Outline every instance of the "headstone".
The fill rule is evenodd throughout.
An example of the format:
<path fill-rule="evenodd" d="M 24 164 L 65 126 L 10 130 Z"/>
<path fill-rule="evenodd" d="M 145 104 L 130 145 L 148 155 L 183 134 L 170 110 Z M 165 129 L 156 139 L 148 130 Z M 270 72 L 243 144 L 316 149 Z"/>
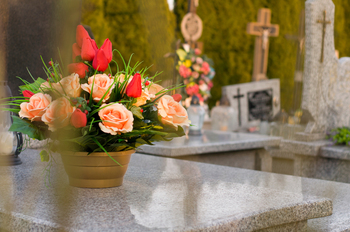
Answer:
<path fill-rule="evenodd" d="M 27 68 L 32 74 L 34 78 L 41 77 L 46 79 L 40 55 L 41 55 L 46 63 L 52 58 L 59 61 L 58 50 L 59 47 L 62 58 L 66 66 L 71 60 L 71 46 L 75 40 L 75 32 L 76 26 L 80 23 L 81 11 L 81 0 L 75 1 L 66 0 L 54 1 L 43 1 L 39 0 L 23 1 L 16 1 L 6 0 L 0 2 L 0 8 L 8 14 L 7 21 L 0 21 L 0 24 L 4 24 L 7 29 L 5 37 L 6 51 L 5 60 L 6 58 L 6 64 L 3 75 L 6 76 L 13 95 L 19 95 L 18 86 L 24 83 L 15 76 L 18 76 L 32 83 L 33 80 L 28 73 Z"/>
<path fill-rule="evenodd" d="M 293 110 L 294 112 L 300 109 L 302 91 L 303 71 L 304 52 L 305 38 L 305 10 L 302 10 L 300 14 L 299 21 L 299 27 L 298 34 L 296 35 L 285 35 L 286 39 L 290 40 L 296 43 L 297 47 L 297 56 L 295 69 L 294 76 L 294 87 L 293 106 Z"/>
<path fill-rule="evenodd" d="M 266 81 L 239 84 L 235 85 L 231 85 L 223 87 L 223 92 L 226 92 L 227 96 L 230 101 L 231 106 L 234 108 L 237 113 L 238 123 L 236 129 L 253 127 L 258 125 L 262 121 L 266 121 L 270 118 L 274 117 L 278 113 L 280 109 L 280 83 L 279 79 L 264 80 Z"/>
<path fill-rule="evenodd" d="M 324 133 L 326 129 L 331 129 L 335 127 L 345 126 L 349 126 L 350 120 L 350 58 L 342 58 L 338 60 L 335 54 L 334 39 L 334 17 L 335 7 L 332 0 L 308 0 L 305 4 L 306 8 L 305 49 L 304 80 L 303 86 L 302 109 L 308 111 L 315 121 L 307 126 L 305 133 Z"/>
<path fill-rule="evenodd" d="M 271 17 L 271 10 L 266 8 L 259 9 L 258 17 L 258 21 L 254 22 L 248 23 L 247 28 L 247 33 L 252 35 L 256 35 L 254 57 L 254 64 L 252 80 L 255 81 L 265 80 L 267 79 L 266 75 L 268 58 L 269 42 L 269 37 L 277 37 L 279 33 L 279 25 L 273 24 L 270 23 Z"/>

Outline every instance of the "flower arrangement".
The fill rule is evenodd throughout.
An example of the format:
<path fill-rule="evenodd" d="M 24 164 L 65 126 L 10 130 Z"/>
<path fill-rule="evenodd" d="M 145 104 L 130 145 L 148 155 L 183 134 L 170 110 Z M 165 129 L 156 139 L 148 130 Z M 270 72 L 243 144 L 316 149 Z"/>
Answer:
<path fill-rule="evenodd" d="M 212 67 L 212 60 L 207 58 L 205 55 L 201 55 L 201 50 L 197 48 L 191 50 L 188 44 L 184 44 L 183 49 L 178 49 L 176 52 L 178 56 L 179 60 L 178 64 L 176 67 L 178 72 L 182 79 L 183 84 L 186 86 L 184 93 L 182 94 L 186 96 L 184 103 L 187 108 L 190 103 L 192 96 L 196 95 L 199 99 L 202 104 L 210 97 L 210 90 L 213 86 L 212 80 L 215 75 L 215 71 Z"/>
<path fill-rule="evenodd" d="M 171 96 L 165 94 L 177 88 L 165 89 L 154 80 L 158 73 L 150 78 L 146 73 L 148 68 L 143 68 L 137 72 L 140 62 L 133 67 L 122 58 L 124 67 L 121 71 L 117 62 L 113 60 L 113 54 L 118 50 L 112 50 L 112 45 L 109 39 L 105 40 L 104 44 L 99 48 L 80 24 L 76 32 L 76 42 L 72 46 L 74 63 L 68 64 L 68 75 L 64 72 L 61 64 L 52 60 L 47 64 L 43 61 L 47 79 L 37 78 L 32 84 L 24 80 L 24 85 L 19 87 L 24 97 L 18 97 L 6 104 L 14 106 L 6 109 L 19 115 L 13 117 L 13 123 L 9 130 L 20 132 L 31 138 L 39 140 L 48 139 L 47 145 L 41 153 L 41 160 L 46 161 L 50 160 L 52 151 L 103 152 L 110 154 L 108 152 L 133 150 L 144 144 L 151 144 L 155 141 L 170 140 L 175 137 L 185 135 L 182 126 L 189 125 L 188 115 L 184 107 Z M 112 74 L 111 64 L 116 66 L 117 72 Z"/>

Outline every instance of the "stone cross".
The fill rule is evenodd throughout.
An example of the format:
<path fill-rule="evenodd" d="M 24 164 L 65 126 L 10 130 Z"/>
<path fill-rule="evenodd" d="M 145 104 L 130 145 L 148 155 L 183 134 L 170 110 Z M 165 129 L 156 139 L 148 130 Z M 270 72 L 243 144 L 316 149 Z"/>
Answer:
<path fill-rule="evenodd" d="M 300 107 L 301 97 L 302 88 L 303 74 L 303 68 L 304 54 L 303 54 L 305 42 L 305 10 L 302 10 L 299 17 L 299 25 L 298 34 L 296 35 L 286 35 L 285 38 L 294 42 L 297 44 L 297 56 L 295 69 L 294 78 L 294 87 L 293 106 L 293 111 L 297 111 Z"/>
<path fill-rule="evenodd" d="M 335 127 L 345 126 L 349 126 L 350 122 L 350 58 L 346 57 L 338 60 L 335 54 L 334 39 L 334 19 L 335 7 L 332 0 L 307 0 L 305 4 L 306 13 L 305 38 L 305 53 L 302 107 L 303 111 L 308 111 L 314 119 L 314 123 L 310 123 L 307 127 L 306 133 L 324 133 L 326 129 L 331 129 Z M 323 24 L 319 23 L 320 17 L 324 19 L 327 15 L 326 21 L 330 22 L 327 27 Z M 320 62 L 320 57 L 323 58 L 323 62 Z"/>
<path fill-rule="evenodd" d="M 324 57 L 324 42 L 326 30 L 327 23 L 328 24 L 332 23 L 330 22 L 332 21 L 327 21 L 326 18 L 326 14 L 327 16 L 326 9 L 323 13 L 323 19 L 321 20 L 317 20 L 317 23 L 322 23 L 323 28 L 322 33 L 322 40 L 321 55 L 320 62 L 323 63 Z"/>
<path fill-rule="evenodd" d="M 247 33 L 252 35 L 256 35 L 254 57 L 254 62 L 253 75 L 252 80 L 255 81 L 263 80 L 267 79 L 266 75 L 267 67 L 268 56 L 269 42 L 269 37 L 277 37 L 279 33 L 279 25 L 272 24 L 270 23 L 271 17 L 271 10 L 266 8 L 261 8 L 258 13 L 258 21 L 254 22 L 248 23 L 247 28 Z"/>
<path fill-rule="evenodd" d="M 244 97 L 244 95 L 240 94 L 240 88 L 237 88 L 237 95 L 233 96 L 233 98 L 238 100 L 238 118 L 239 126 L 243 125 L 242 124 L 241 115 L 241 105 L 240 98 Z"/>

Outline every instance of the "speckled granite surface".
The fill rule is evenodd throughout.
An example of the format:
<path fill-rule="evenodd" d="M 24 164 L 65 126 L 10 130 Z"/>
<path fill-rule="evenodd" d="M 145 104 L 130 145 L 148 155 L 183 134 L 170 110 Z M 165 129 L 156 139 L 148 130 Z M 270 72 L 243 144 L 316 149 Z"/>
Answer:
<path fill-rule="evenodd" d="M 281 139 L 280 137 L 276 137 L 260 135 L 256 134 L 238 133 L 225 132 L 217 131 L 204 131 L 204 134 L 201 136 L 192 136 L 177 138 L 169 142 L 164 142 L 154 143 L 157 145 L 153 146 L 145 145 L 141 147 L 141 153 L 144 153 L 156 155 L 173 157 L 178 156 L 213 153 L 232 151 L 255 149 L 263 148 L 269 146 L 279 146 Z"/>
<path fill-rule="evenodd" d="M 324 146 L 326 147 L 322 147 L 321 150 L 320 154 L 322 157 L 329 158 L 344 160 L 350 161 L 350 147 L 348 146 Z"/>
<path fill-rule="evenodd" d="M 333 144 L 331 141 L 327 140 L 323 140 L 308 142 L 297 141 L 289 140 L 282 140 L 280 144 L 281 151 L 286 152 L 290 152 L 294 154 L 299 154 L 306 155 L 315 156 L 319 155 L 321 147 L 328 146 Z"/>
<path fill-rule="evenodd" d="M 46 164 L 40 162 L 39 151 L 33 150 L 26 150 L 21 156 L 23 162 L 21 166 L 0 168 L 0 206 L 1 210 L 0 217 L 1 227 L 12 226 L 11 230 L 18 231 L 56 231 L 63 226 L 65 230 L 76 231 L 184 231 L 197 231 L 201 230 L 212 231 L 249 231 L 284 225 L 289 226 L 298 221 L 301 226 L 306 219 L 330 215 L 332 211 L 332 202 L 326 198 L 312 196 L 318 194 L 323 195 L 318 191 L 310 192 L 313 183 L 322 188 L 331 191 L 326 185 L 314 180 L 214 165 L 137 154 L 133 155 L 122 187 L 103 189 L 82 189 L 68 186 L 68 181 L 61 164 L 60 158 L 56 156 L 56 163 L 51 171 L 51 180 L 54 184 L 46 189 L 42 171 Z M 12 211 L 12 215 L 2 213 Z"/>

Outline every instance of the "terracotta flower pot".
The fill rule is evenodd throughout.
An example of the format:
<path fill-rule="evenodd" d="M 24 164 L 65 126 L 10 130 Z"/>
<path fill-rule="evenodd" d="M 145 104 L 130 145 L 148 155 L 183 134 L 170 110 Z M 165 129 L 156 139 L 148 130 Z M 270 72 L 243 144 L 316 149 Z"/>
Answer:
<path fill-rule="evenodd" d="M 87 152 L 68 152 L 60 155 L 64 164 L 65 170 L 69 178 L 69 182 L 71 186 L 86 188 L 103 188 L 114 187 L 122 185 L 124 176 L 127 170 L 131 155 L 136 151 L 134 150 L 127 150 L 129 151 L 113 152 L 108 152 L 121 166 L 114 162 L 106 153 L 102 152 L 91 153 L 89 156 Z"/>

